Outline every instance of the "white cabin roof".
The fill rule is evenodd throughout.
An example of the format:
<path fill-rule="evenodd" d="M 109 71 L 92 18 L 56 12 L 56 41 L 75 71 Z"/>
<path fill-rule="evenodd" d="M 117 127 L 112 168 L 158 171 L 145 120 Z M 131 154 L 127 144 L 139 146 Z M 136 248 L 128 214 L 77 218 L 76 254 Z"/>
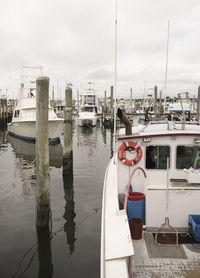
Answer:
<path fill-rule="evenodd" d="M 120 129 L 119 132 L 119 139 L 124 136 L 129 138 L 134 137 L 156 136 L 163 135 L 196 135 L 200 136 L 200 127 L 199 125 L 191 124 L 185 124 L 185 128 L 184 129 L 182 123 L 166 122 L 168 123 L 161 123 L 153 124 L 155 123 L 150 123 L 144 126 L 145 125 L 140 125 L 133 127 L 132 128 L 132 135 L 125 135 L 125 128 Z"/>

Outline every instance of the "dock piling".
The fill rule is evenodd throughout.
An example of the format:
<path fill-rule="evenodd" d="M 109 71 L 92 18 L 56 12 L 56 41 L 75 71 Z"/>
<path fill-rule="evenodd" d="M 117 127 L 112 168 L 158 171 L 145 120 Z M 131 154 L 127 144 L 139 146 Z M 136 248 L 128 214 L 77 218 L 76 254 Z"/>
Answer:
<path fill-rule="evenodd" d="M 65 101 L 64 120 L 64 136 L 63 155 L 63 171 L 72 171 L 73 167 L 73 150 L 72 131 L 72 88 L 70 87 L 66 87 L 65 92 Z"/>
<path fill-rule="evenodd" d="M 157 119 L 157 118 L 158 114 L 157 116 L 158 111 L 157 106 L 157 87 L 155 84 L 154 89 L 154 111 L 155 119 Z"/>
<path fill-rule="evenodd" d="M 199 124 L 200 116 L 200 86 L 198 86 L 198 92 L 197 105 L 197 121 Z"/>
<path fill-rule="evenodd" d="M 37 90 L 36 97 L 36 158 L 37 180 L 36 193 L 37 215 L 37 228 L 44 228 L 48 227 L 49 223 L 50 199 L 49 171 L 49 155 L 48 132 L 48 116 L 49 94 L 49 78 L 43 76 L 36 79 L 36 92 Z"/>
<path fill-rule="evenodd" d="M 104 92 L 104 100 L 103 113 L 103 122 L 105 123 L 106 116 L 107 110 L 106 96 L 106 89 Z"/>

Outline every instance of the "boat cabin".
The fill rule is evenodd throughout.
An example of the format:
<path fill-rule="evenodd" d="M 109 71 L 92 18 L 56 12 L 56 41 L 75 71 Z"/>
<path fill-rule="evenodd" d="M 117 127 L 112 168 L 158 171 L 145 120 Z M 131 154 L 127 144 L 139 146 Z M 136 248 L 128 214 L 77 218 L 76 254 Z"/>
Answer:
<path fill-rule="evenodd" d="M 200 126 L 188 124 L 184 126 L 182 124 L 166 123 L 160 124 L 152 124 L 145 126 L 140 126 L 134 127 L 132 135 L 126 136 L 124 130 L 120 130 L 118 138 L 118 160 L 117 164 L 118 170 L 118 184 L 119 202 L 123 202 L 123 197 L 129 182 L 131 176 L 134 171 L 131 181 L 131 187 L 133 191 L 143 193 L 145 197 L 145 210 L 144 223 L 147 229 L 153 229 L 158 227 L 164 222 L 166 210 L 167 186 L 169 194 L 168 203 L 168 207 L 170 223 L 179 230 L 188 229 L 188 216 L 191 214 L 200 214 L 199 199 L 200 201 Z M 167 167 L 167 160 L 169 157 L 169 167 Z"/>

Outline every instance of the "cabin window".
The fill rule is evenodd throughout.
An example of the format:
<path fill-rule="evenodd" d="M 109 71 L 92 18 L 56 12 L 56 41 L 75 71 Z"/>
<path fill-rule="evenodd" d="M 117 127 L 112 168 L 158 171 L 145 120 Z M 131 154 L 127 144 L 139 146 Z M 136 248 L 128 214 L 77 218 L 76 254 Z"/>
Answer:
<path fill-rule="evenodd" d="M 21 110 L 15 110 L 14 117 L 17 118 L 19 117 L 20 111 Z"/>
<path fill-rule="evenodd" d="M 146 168 L 149 169 L 167 169 L 167 158 L 170 157 L 170 148 L 169 146 L 165 146 L 151 145 L 146 147 Z"/>
<path fill-rule="evenodd" d="M 184 169 L 184 168 L 188 169 L 192 167 L 192 168 L 196 169 L 200 169 L 200 146 L 178 146 L 177 149 L 177 153 L 176 168 L 179 169 Z"/>
<path fill-rule="evenodd" d="M 94 112 L 94 111 L 93 107 L 83 107 L 81 111 L 84 112 Z"/>

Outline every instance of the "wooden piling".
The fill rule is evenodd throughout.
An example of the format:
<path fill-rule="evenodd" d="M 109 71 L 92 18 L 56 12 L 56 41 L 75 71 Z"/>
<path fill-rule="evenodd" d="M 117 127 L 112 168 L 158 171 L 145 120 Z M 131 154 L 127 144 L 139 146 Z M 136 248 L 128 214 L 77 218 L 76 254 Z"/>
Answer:
<path fill-rule="evenodd" d="M 52 100 L 53 102 L 55 97 L 54 94 L 54 87 L 53 85 L 52 92 Z"/>
<path fill-rule="evenodd" d="M 64 230 L 66 233 L 67 239 L 67 243 L 69 244 L 70 252 L 70 256 L 73 252 L 75 247 L 75 224 L 74 219 L 76 215 L 74 211 L 74 201 L 73 178 L 73 151 L 72 128 L 72 88 L 68 86 L 65 90 L 65 100 L 64 123 L 64 134 L 63 157 L 63 180 L 65 195 L 66 204 L 65 208 L 65 212 L 63 217 L 67 220 L 64 226 Z M 77 92 L 77 100 L 79 100 L 78 91 Z"/>
<path fill-rule="evenodd" d="M 106 89 L 104 92 L 104 101 L 103 114 L 103 122 L 105 122 L 107 110 L 106 96 Z"/>
<path fill-rule="evenodd" d="M 69 171 L 73 171 L 73 150 L 72 131 L 72 88 L 70 87 L 66 87 L 65 92 L 65 102 L 64 121 L 64 135 L 63 154 L 63 168 L 64 172 Z"/>
<path fill-rule="evenodd" d="M 114 86 L 111 86 L 110 89 L 110 106 L 111 120 L 111 125 L 113 125 L 114 115 L 113 100 L 113 96 Z"/>
<path fill-rule="evenodd" d="M 130 88 L 130 101 L 131 113 L 133 112 L 133 106 L 132 93 L 132 88 Z"/>
<path fill-rule="evenodd" d="M 197 120 L 199 123 L 200 117 L 200 86 L 198 86 L 198 92 L 197 105 Z"/>
<path fill-rule="evenodd" d="M 156 119 L 157 119 L 157 115 L 158 111 L 157 106 L 157 87 L 155 84 L 154 89 L 154 114 Z"/>
<path fill-rule="evenodd" d="M 77 90 L 77 108 L 79 112 L 79 90 Z"/>
<path fill-rule="evenodd" d="M 48 116 L 49 94 L 49 77 L 39 77 L 36 81 L 36 159 L 37 179 L 36 194 L 37 216 L 37 228 L 44 228 L 48 227 L 49 223 L 50 201 L 50 196 L 49 173 L 49 155 L 48 132 Z"/>

